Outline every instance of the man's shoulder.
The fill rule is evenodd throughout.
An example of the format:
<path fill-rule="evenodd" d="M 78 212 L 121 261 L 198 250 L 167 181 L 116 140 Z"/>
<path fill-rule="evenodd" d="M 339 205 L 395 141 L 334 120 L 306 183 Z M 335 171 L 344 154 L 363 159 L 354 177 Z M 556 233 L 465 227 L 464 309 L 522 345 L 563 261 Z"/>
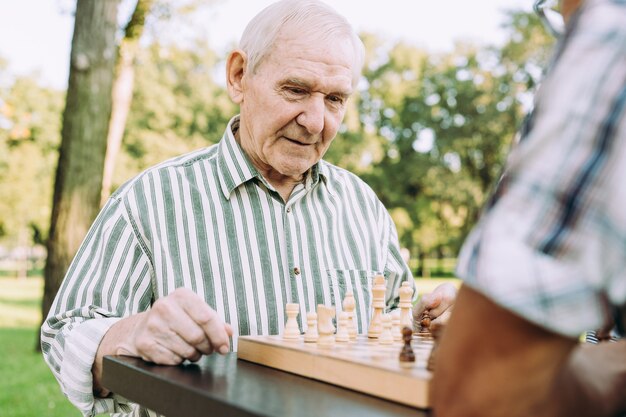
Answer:
<path fill-rule="evenodd" d="M 129 191 L 134 189 L 147 180 L 152 181 L 163 176 L 161 175 L 171 170 L 184 170 L 195 165 L 201 165 L 203 170 L 210 169 L 212 165 L 216 164 L 216 159 L 218 152 L 218 144 L 214 144 L 207 147 L 199 149 L 180 155 L 168 159 L 150 167 L 128 180 L 115 191 L 111 197 L 120 199 L 124 197 Z"/>

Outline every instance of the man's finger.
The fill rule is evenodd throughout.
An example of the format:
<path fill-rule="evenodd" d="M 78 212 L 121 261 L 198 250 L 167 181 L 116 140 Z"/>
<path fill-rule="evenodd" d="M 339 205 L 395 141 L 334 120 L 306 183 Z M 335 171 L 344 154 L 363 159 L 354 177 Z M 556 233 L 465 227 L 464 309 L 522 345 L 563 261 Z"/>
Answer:
<path fill-rule="evenodd" d="M 419 320 L 422 314 L 426 310 L 431 311 L 440 304 L 441 300 L 438 294 L 432 293 L 427 293 L 422 296 L 416 305 L 413 310 L 413 315 L 415 320 Z"/>
<path fill-rule="evenodd" d="M 211 347 L 220 353 L 227 353 L 230 349 L 229 334 L 224 322 L 215 311 L 197 296 L 195 297 L 185 297 L 182 301 L 181 306 L 194 322 L 198 324 L 203 330 Z"/>
<path fill-rule="evenodd" d="M 445 326 L 447 323 L 450 317 L 451 313 L 451 308 L 450 308 L 444 312 L 439 316 L 435 319 L 431 321 L 430 329 L 432 330 L 437 328 L 441 326 Z"/>

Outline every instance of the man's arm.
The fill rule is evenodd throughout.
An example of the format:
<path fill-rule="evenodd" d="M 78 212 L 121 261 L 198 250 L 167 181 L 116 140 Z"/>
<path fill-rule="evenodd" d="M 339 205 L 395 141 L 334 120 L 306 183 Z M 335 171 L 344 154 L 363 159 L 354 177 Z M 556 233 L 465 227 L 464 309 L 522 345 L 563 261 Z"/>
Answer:
<path fill-rule="evenodd" d="M 602 404 L 610 387 L 599 387 L 596 393 L 589 390 L 591 384 L 582 380 L 603 382 L 611 366 L 600 369 L 580 366 L 585 356 L 597 362 L 622 368 L 626 367 L 626 360 L 622 344 L 622 357 L 617 351 L 612 358 L 591 357 L 578 348 L 578 342 L 543 329 L 500 307 L 478 292 L 464 285 L 459 292 L 454 309 L 437 351 L 435 370 L 432 388 L 432 403 L 437 417 L 544 416 L 588 416 L 613 415 L 601 413 Z"/>

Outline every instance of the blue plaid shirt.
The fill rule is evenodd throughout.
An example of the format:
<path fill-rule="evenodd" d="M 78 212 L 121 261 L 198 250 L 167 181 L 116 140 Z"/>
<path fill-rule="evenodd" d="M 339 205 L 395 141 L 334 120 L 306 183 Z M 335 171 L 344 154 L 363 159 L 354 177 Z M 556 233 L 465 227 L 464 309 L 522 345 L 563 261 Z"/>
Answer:
<path fill-rule="evenodd" d="M 468 285 L 484 294 L 500 305 L 545 328 L 575 338 L 586 330 L 600 328 L 611 318 L 613 308 L 626 303 L 626 0 L 587 0 L 578 14 L 572 19 L 549 71 L 537 94 L 534 111 L 508 161 L 506 170 L 478 225 L 469 236 L 462 250 L 457 273 Z"/>

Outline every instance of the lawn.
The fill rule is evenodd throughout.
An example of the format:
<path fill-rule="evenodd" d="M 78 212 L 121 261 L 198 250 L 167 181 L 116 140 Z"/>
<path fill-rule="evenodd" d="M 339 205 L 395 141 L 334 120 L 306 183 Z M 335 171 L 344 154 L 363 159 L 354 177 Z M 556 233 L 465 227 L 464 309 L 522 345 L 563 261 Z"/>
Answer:
<path fill-rule="evenodd" d="M 43 359 L 41 353 L 34 351 L 40 318 L 40 306 L 42 291 L 42 280 L 38 278 L 29 278 L 21 280 L 10 278 L 0 278 L 0 376 L 0 416 L 5 417 L 77 417 L 81 415 L 62 394 L 58 384 Z"/>
<path fill-rule="evenodd" d="M 69 417 L 81 415 L 62 394 L 56 381 L 43 360 L 42 355 L 34 350 L 36 335 L 35 327 L 28 328 L 0 328 L 0 376 L 0 416 L 5 417 Z"/>
<path fill-rule="evenodd" d="M 41 319 L 40 307 L 43 285 L 42 278 L 32 277 L 26 279 L 0 278 L 0 376 L 0 417 L 80 417 L 79 413 L 62 394 L 57 382 L 43 360 L 41 353 L 35 351 L 35 346 L 38 328 Z M 436 278 L 418 278 L 416 282 L 419 294 L 427 293 L 443 282 L 452 282 L 458 286 L 460 282 L 456 279 Z"/>

